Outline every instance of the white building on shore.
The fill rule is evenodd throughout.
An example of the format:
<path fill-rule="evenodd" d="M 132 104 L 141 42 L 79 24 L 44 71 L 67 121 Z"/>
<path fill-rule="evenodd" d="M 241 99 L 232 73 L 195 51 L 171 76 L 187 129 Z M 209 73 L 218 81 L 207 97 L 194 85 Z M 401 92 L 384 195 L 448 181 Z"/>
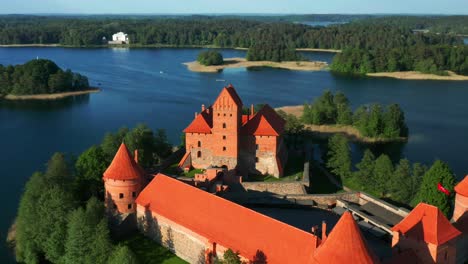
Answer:
<path fill-rule="evenodd" d="M 115 34 L 113 34 L 112 39 L 112 41 L 109 41 L 108 44 L 129 44 L 129 41 L 128 34 L 126 34 L 123 32 L 119 32 Z"/>

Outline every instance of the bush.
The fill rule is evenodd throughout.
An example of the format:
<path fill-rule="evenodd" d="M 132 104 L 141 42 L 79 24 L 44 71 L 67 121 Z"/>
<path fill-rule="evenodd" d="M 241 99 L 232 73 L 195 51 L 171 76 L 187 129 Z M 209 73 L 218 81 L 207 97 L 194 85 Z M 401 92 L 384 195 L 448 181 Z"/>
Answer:
<path fill-rule="evenodd" d="M 223 58 L 222 54 L 216 51 L 204 51 L 198 54 L 197 61 L 201 64 L 206 66 L 215 65 L 222 65 L 223 63 Z"/>

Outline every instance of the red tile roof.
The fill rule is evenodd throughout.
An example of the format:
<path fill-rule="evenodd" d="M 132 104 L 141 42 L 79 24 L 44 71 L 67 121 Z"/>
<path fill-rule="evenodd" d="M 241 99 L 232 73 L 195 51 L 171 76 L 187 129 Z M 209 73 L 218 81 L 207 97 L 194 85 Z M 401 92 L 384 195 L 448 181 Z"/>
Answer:
<path fill-rule="evenodd" d="M 144 176 L 144 170 L 137 164 L 124 143 L 122 143 L 119 148 L 113 160 L 110 165 L 106 170 L 103 175 L 103 179 L 126 180 L 137 180 L 135 179 L 143 180 Z"/>
<path fill-rule="evenodd" d="M 400 232 L 409 236 L 414 236 L 424 240 L 427 243 L 438 245 L 440 245 L 456 237 L 462 233 L 451 225 L 449 221 L 438 207 L 423 203 L 419 203 L 403 220 L 392 228 L 392 230 Z"/>
<path fill-rule="evenodd" d="M 345 212 L 334 227 L 325 241 L 320 247 L 316 249 L 314 256 L 315 263 L 322 264 L 328 263 L 332 264 L 353 263 L 377 263 L 379 262 L 369 249 L 366 242 L 361 233 L 357 224 L 349 212 Z"/>
<path fill-rule="evenodd" d="M 468 197 L 468 174 L 464 179 L 455 186 L 455 192 L 463 196 Z"/>
<path fill-rule="evenodd" d="M 227 103 L 222 101 L 221 98 L 226 97 L 231 98 L 234 103 L 235 104 L 240 108 L 243 106 L 242 102 L 239 96 L 233 86 L 231 84 L 227 87 L 224 87 L 218 96 L 213 105 L 223 105 Z"/>
<path fill-rule="evenodd" d="M 283 133 L 285 124 L 286 123 L 284 119 L 275 112 L 267 103 L 263 108 L 252 117 L 243 127 L 243 133 L 250 135 L 263 136 L 278 136 Z"/>
<path fill-rule="evenodd" d="M 151 211 L 161 215 L 181 225 L 206 238 L 223 246 L 240 252 L 242 256 L 252 259 L 259 249 L 266 255 L 268 263 L 295 263 L 308 264 L 312 263 L 312 257 L 318 238 L 311 234 L 281 222 L 224 199 L 186 184 L 162 174 L 158 174 L 141 193 L 136 200 L 137 205 L 148 206 Z"/>
<path fill-rule="evenodd" d="M 197 115 L 197 116 L 188 127 L 184 129 L 185 134 L 186 133 L 205 133 L 207 134 L 211 133 L 212 121 L 212 110 L 211 108 L 207 108 L 201 113 Z"/>

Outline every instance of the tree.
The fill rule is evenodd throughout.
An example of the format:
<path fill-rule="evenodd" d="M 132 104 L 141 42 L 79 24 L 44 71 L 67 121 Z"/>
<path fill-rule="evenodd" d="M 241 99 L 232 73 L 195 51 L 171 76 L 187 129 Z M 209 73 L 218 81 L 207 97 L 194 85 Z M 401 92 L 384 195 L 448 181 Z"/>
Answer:
<path fill-rule="evenodd" d="M 240 253 L 235 252 L 231 249 L 227 249 L 224 253 L 223 255 L 223 259 L 222 263 L 227 264 L 241 264 L 241 260 L 239 254 Z"/>
<path fill-rule="evenodd" d="M 370 109 L 370 112 L 367 127 L 368 136 L 375 137 L 379 136 L 382 132 L 383 130 L 382 109 L 381 105 L 379 104 L 373 104 Z"/>
<path fill-rule="evenodd" d="M 364 153 L 363 157 L 360 162 L 356 164 L 357 172 L 355 172 L 355 177 L 360 185 L 363 187 L 361 188 L 366 188 L 366 187 L 370 181 L 374 177 L 375 157 L 373 153 L 368 149 L 366 149 Z"/>
<path fill-rule="evenodd" d="M 200 52 L 197 58 L 197 61 L 201 64 L 206 66 L 215 65 L 222 65 L 223 63 L 223 57 L 221 53 L 217 51 L 210 50 L 208 51 L 204 51 Z"/>
<path fill-rule="evenodd" d="M 327 167 L 330 168 L 333 173 L 341 177 L 342 179 L 347 178 L 351 175 L 351 168 L 352 164 L 351 157 L 351 152 L 349 147 L 348 140 L 343 135 L 337 134 L 329 138 L 328 145 L 328 152 L 327 157 L 328 155 Z"/>
<path fill-rule="evenodd" d="M 352 112 L 349 105 L 349 101 L 347 97 L 341 92 L 337 92 L 334 97 L 334 103 L 336 106 L 337 115 L 336 122 L 337 124 L 348 125 L 352 124 Z"/>
<path fill-rule="evenodd" d="M 114 248 L 114 249 L 108 260 L 107 264 L 137 264 L 138 262 L 137 258 L 136 257 L 132 251 L 126 246 L 119 245 Z"/>
<path fill-rule="evenodd" d="M 391 197 L 395 200 L 404 203 L 409 203 L 413 197 L 412 196 L 413 181 L 412 177 L 413 177 L 411 165 L 408 159 L 401 159 L 398 165 L 396 166 L 394 174 L 390 181 L 391 185 Z"/>
<path fill-rule="evenodd" d="M 92 146 L 87 150 L 80 155 L 77 160 L 75 164 L 76 176 L 75 178 L 77 191 L 77 195 L 81 196 L 81 200 L 84 201 L 88 200 L 91 196 L 95 196 L 103 198 L 103 189 L 102 176 L 104 172 L 107 168 L 109 164 L 106 159 L 106 157 L 101 147 L 97 146 Z"/>
<path fill-rule="evenodd" d="M 375 190 L 383 197 L 387 196 L 391 189 L 391 183 L 388 182 L 393 180 L 393 165 L 390 159 L 387 155 L 383 154 L 376 159 L 374 171 L 374 182 Z"/>
<path fill-rule="evenodd" d="M 449 218 L 451 211 L 451 197 L 438 190 L 438 183 L 440 183 L 444 188 L 453 193 L 455 182 L 455 178 L 452 171 L 447 164 L 439 160 L 436 160 L 428 171 L 424 174 L 420 188 L 415 200 L 413 201 L 413 205 L 416 205 L 421 202 L 427 203 L 436 206 Z"/>
<path fill-rule="evenodd" d="M 384 127 L 383 131 L 383 135 L 388 138 L 404 137 L 408 136 L 408 129 L 405 120 L 404 112 L 403 112 L 398 104 L 389 105 L 387 110 L 384 114 L 383 119 Z"/>

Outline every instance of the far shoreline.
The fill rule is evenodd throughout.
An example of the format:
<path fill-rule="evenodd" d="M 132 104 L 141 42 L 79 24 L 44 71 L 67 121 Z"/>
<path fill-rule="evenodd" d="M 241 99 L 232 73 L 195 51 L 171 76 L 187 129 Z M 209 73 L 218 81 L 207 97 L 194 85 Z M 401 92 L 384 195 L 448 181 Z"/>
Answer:
<path fill-rule="evenodd" d="M 403 71 L 399 72 L 385 72 L 371 73 L 367 73 L 366 76 L 371 77 L 384 77 L 397 79 L 408 80 L 432 80 L 453 81 L 468 81 L 468 76 L 459 75 L 451 71 L 447 71 L 449 75 L 447 76 L 423 73 L 415 71 Z"/>
<path fill-rule="evenodd" d="M 101 92 L 101 89 L 97 88 L 91 88 L 87 90 L 86 90 L 67 92 L 58 93 L 46 94 L 23 95 L 15 95 L 9 94 L 3 97 L 2 99 L 9 100 L 53 100 L 60 99 L 68 97 L 83 95 L 88 94 Z"/>
<path fill-rule="evenodd" d="M 316 125 L 304 124 L 304 128 L 308 131 L 319 137 L 323 138 L 327 138 L 334 134 L 342 134 L 351 140 L 366 143 L 378 143 L 401 142 L 405 142 L 409 139 L 405 137 L 391 138 L 377 138 L 362 136 L 358 129 L 350 125 Z M 303 105 L 297 105 L 295 106 L 286 106 L 275 108 L 275 110 L 281 110 L 288 114 L 294 115 L 298 118 L 302 115 L 303 111 Z"/>
<path fill-rule="evenodd" d="M 318 71 L 326 69 L 329 65 L 325 62 L 317 61 L 285 61 L 281 62 L 265 61 L 248 61 L 244 58 L 224 58 L 224 64 L 220 65 L 205 66 L 196 61 L 182 63 L 187 66 L 189 70 L 195 72 L 216 73 L 221 71 L 227 68 L 238 68 L 261 67 L 265 67 L 278 68 L 290 70 L 309 71 Z"/>

